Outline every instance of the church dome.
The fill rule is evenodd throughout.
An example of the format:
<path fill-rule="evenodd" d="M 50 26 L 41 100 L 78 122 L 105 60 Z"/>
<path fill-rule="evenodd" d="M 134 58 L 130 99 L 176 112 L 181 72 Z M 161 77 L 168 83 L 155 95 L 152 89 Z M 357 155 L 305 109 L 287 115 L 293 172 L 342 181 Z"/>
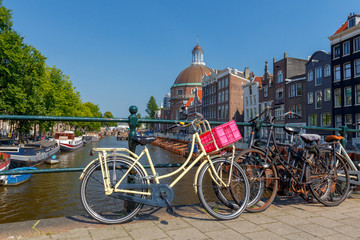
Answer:
<path fill-rule="evenodd" d="M 203 59 L 203 51 L 199 44 L 197 43 L 192 52 L 192 62 L 189 67 L 185 68 L 177 77 L 175 81 L 174 86 L 179 85 L 201 85 L 202 79 L 206 73 L 208 76 L 211 72 L 211 70 L 207 67 L 206 67 L 204 62 Z"/>
<path fill-rule="evenodd" d="M 207 67 L 204 65 L 192 64 L 181 72 L 177 77 L 175 81 L 174 85 L 181 84 L 189 84 L 189 83 L 193 84 L 197 84 L 201 85 L 202 79 L 204 76 L 204 74 L 210 74 L 211 70 Z"/>

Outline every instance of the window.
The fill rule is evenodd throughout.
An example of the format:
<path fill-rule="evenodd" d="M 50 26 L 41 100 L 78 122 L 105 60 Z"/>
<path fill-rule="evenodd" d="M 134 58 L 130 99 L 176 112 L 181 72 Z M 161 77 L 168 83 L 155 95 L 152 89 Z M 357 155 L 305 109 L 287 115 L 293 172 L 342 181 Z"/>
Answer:
<path fill-rule="evenodd" d="M 360 51 L 360 38 L 356 38 L 355 40 L 354 38 L 354 52 L 359 51 Z"/>
<path fill-rule="evenodd" d="M 276 89 L 276 99 L 280 100 L 283 99 L 283 88 L 278 88 L 280 89 Z"/>
<path fill-rule="evenodd" d="M 296 110 L 296 105 L 292 105 L 290 106 L 289 107 L 289 111 L 294 112 L 295 114 Z M 289 119 L 294 118 L 294 115 L 290 114 L 288 116 Z"/>
<path fill-rule="evenodd" d="M 342 115 L 335 115 L 335 128 L 337 128 L 341 126 L 342 126 Z"/>
<path fill-rule="evenodd" d="M 346 56 L 344 55 L 349 55 L 350 53 L 350 42 L 348 41 L 349 42 L 345 42 L 343 45 L 343 55 Z"/>
<path fill-rule="evenodd" d="M 344 66 L 344 79 L 350 79 L 351 77 L 351 64 L 349 63 L 345 63 Z"/>
<path fill-rule="evenodd" d="M 296 93 L 295 85 L 294 84 L 290 86 L 289 89 L 289 97 L 294 97 Z"/>
<path fill-rule="evenodd" d="M 315 108 L 318 109 L 322 107 L 322 91 L 320 90 L 321 91 L 316 91 L 315 95 L 316 97 Z"/>
<path fill-rule="evenodd" d="M 356 21 L 355 20 L 357 19 L 353 18 L 348 21 L 349 27 L 350 28 L 356 25 Z"/>
<path fill-rule="evenodd" d="M 339 58 L 340 56 L 340 45 L 338 45 L 334 47 L 333 50 L 333 58 Z"/>
<path fill-rule="evenodd" d="M 326 88 L 324 91 L 324 96 L 325 94 L 324 101 L 330 101 L 331 99 L 331 88 Z"/>
<path fill-rule="evenodd" d="M 226 89 L 225 92 L 225 101 L 228 101 L 229 93 L 228 94 L 228 89 Z"/>
<path fill-rule="evenodd" d="M 360 59 L 356 60 L 354 62 L 354 75 L 356 76 L 360 76 Z"/>
<path fill-rule="evenodd" d="M 308 92 L 308 104 L 312 104 L 313 102 L 313 92 Z"/>
<path fill-rule="evenodd" d="M 323 113 L 321 116 L 321 122 L 322 126 L 331 126 L 331 114 L 329 113 Z"/>
<path fill-rule="evenodd" d="M 325 75 L 324 73 L 325 77 L 329 77 L 331 74 L 331 70 L 330 65 L 326 65 L 325 68 Z"/>
<path fill-rule="evenodd" d="M 342 80 L 341 79 L 340 68 L 339 64 L 338 66 L 335 66 L 334 69 L 334 82 Z"/>
<path fill-rule="evenodd" d="M 356 85 L 355 88 L 355 103 L 356 105 L 360 105 L 360 85 Z"/>
<path fill-rule="evenodd" d="M 347 86 L 349 87 L 345 87 L 344 90 L 344 106 L 351 106 L 352 104 L 352 90 L 351 86 Z"/>
<path fill-rule="evenodd" d="M 345 117 L 345 125 L 352 125 L 353 121 L 352 123 L 352 114 L 346 114 Z"/>
<path fill-rule="evenodd" d="M 316 68 L 315 84 L 316 85 L 321 85 L 322 73 L 322 68 L 320 67 L 321 68 Z"/>
<path fill-rule="evenodd" d="M 302 94 L 302 85 L 303 84 L 299 83 L 297 84 L 296 85 L 296 96 L 301 96 Z"/>
<path fill-rule="evenodd" d="M 225 81 L 225 87 L 228 87 L 228 78 L 226 78 Z"/>
<path fill-rule="evenodd" d="M 177 90 L 177 95 L 183 95 L 183 91 L 184 90 L 181 89 Z"/>
<path fill-rule="evenodd" d="M 314 81 L 313 80 L 313 72 L 310 70 L 308 73 L 308 82 Z"/>
<path fill-rule="evenodd" d="M 264 97 L 268 97 L 268 86 L 265 86 L 264 89 Z"/>
<path fill-rule="evenodd" d="M 302 115 L 302 104 L 298 104 L 297 106 L 296 104 L 296 113 L 300 115 L 301 117 Z M 297 118 L 296 116 L 295 118 Z"/>
<path fill-rule="evenodd" d="M 341 89 L 339 88 L 335 89 L 334 90 L 334 107 L 341 107 L 342 103 L 341 105 Z"/>
<path fill-rule="evenodd" d="M 277 83 L 279 83 L 283 82 L 283 75 L 282 70 L 279 70 L 277 74 Z"/>
<path fill-rule="evenodd" d="M 309 125 L 310 126 L 317 126 L 317 114 L 310 114 L 309 117 L 309 121 L 308 119 Z"/>
<path fill-rule="evenodd" d="M 360 122 L 360 113 L 357 113 L 355 116 L 355 118 L 356 122 Z M 360 136 L 360 132 L 357 132 L 356 135 L 359 139 Z M 357 125 L 356 128 L 359 129 L 360 129 L 360 125 Z"/>
<path fill-rule="evenodd" d="M 249 94 L 252 95 L 252 89 L 250 85 L 249 88 Z"/>

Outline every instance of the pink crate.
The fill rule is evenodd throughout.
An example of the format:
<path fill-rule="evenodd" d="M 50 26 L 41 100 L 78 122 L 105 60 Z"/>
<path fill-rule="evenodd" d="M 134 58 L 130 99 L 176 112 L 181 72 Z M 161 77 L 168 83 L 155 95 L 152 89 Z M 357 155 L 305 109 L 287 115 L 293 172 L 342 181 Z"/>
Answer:
<path fill-rule="evenodd" d="M 219 148 L 221 148 L 231 144 L 241 139 L 242 137 L 236 124 L 234 120 L 216 127 L 212 130 L 214 136 L 217 144 Z"/>
<path fill-rule="evenodd" d="M 215 139 L 218 148 L 222 148 L 235 142 L 241 139 L 242 137 L 234 120 L 216 127 L 211 130 Z M 204 147 L 206 152 L 209 153 L 213 151 L 217 150 L 210 132 L 207 132 L 199 136 Z"/>
<path fill-rule="evenodd" d="M 217 149 L 216 148 L 216 147 L 213 141 L 213 139 L 211 135 L 210 131 L 209 131 L 201 135 L 200 136 L 201 142 L 203 145 L 206 152 L 209 153 Z"/>

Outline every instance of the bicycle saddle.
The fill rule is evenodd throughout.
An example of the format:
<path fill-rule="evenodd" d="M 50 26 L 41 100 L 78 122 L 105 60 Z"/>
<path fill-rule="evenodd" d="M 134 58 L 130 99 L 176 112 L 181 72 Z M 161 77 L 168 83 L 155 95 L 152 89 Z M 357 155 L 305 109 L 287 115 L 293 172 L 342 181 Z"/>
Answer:
<path fill-rule="evenodd" d="M 296 127 L 292 127 L 286 126 L 282 129 L 285 129 L 283 130 L 289 134 L 299 134 L 301 130 L 301 128 Z"/>
<path fill-rule="evenodd" d="M 301 134 L 300 136 L 302 140 L 306 143 L 310 143 L 312 142 L 321 140 L 321 136 L 317 134 Z"/>
<path fill-rule="evenodd" d="M 154 137 L 145 136 L 141 136 L 135 135 L 137 136 L 133 136 L 131 139 L 142 146 L 152 142 L 156 140 L 156 138 Z"/>
<path fill-rule="evenodd" d="M 330 135 L 326 137 L 325 140 L 327 142 L 339 141 L 340 140 L 344 138 L 342 136 Z"/>

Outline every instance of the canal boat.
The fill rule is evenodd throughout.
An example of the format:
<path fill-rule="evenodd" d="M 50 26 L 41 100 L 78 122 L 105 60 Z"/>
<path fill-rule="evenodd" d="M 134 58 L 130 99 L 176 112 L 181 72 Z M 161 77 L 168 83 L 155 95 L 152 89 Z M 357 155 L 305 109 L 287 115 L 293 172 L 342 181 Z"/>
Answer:
<path fill-rule="evenodd" d="M 0 151 L 0 171 L 7 171 L 9 169 L 10 163 L 10 155 L 5 153 L 1 153 Z"/>
<path fill-rule="evenodd" d="M 34 166 L 42 163 L 53 155 L 59 152 L 60 146 L 56 142 L 50 141 L 43 141 L 35 142 L 27 144 L 19 144 L 16 140 L 8 139 L 0 139 L 0 152 L 2 152 L 10 155 L 11 164 L 17 167 L 25 167 Z"/>
<path fill-rule="evenodd" d="M 38 168 L 34 167 L 19 167 L 21 168 L 16 168 L 9 171 L 11 171 L 15 173 L 11 175 L 4 175 L 0 176 L 0 185 L 9 186 L 15 186 L 25 182 L 31 178 L 32 174 L 15 174 L 20 171 L 31 170 L 35 170 Z"/>
<path fill-rule="evenodd" d="M 55 133 L 55 141 L 59 144 L 62 151 L 72 151 L 77 149 L 83 146 L 83 140 L 81 136 L 80 137 L 76 137 L 73 131 L 64 131 L 66 132 L 61 132 Z"/>
<path fill-rule="evenodd" d="M 52 165 L 57 164 L 60 162 L 60 159 L 56 157 L 58 156 L 54 155 L 52 157 L 46 160 L 45 159 L 45 163 Z"/>
<path fill-rule="evenodd" d="M 92 136 L 88 135 L 84 135 L 82 136 L 83 140 L 85 146 L 86 145 L 92 142 Z"/>

